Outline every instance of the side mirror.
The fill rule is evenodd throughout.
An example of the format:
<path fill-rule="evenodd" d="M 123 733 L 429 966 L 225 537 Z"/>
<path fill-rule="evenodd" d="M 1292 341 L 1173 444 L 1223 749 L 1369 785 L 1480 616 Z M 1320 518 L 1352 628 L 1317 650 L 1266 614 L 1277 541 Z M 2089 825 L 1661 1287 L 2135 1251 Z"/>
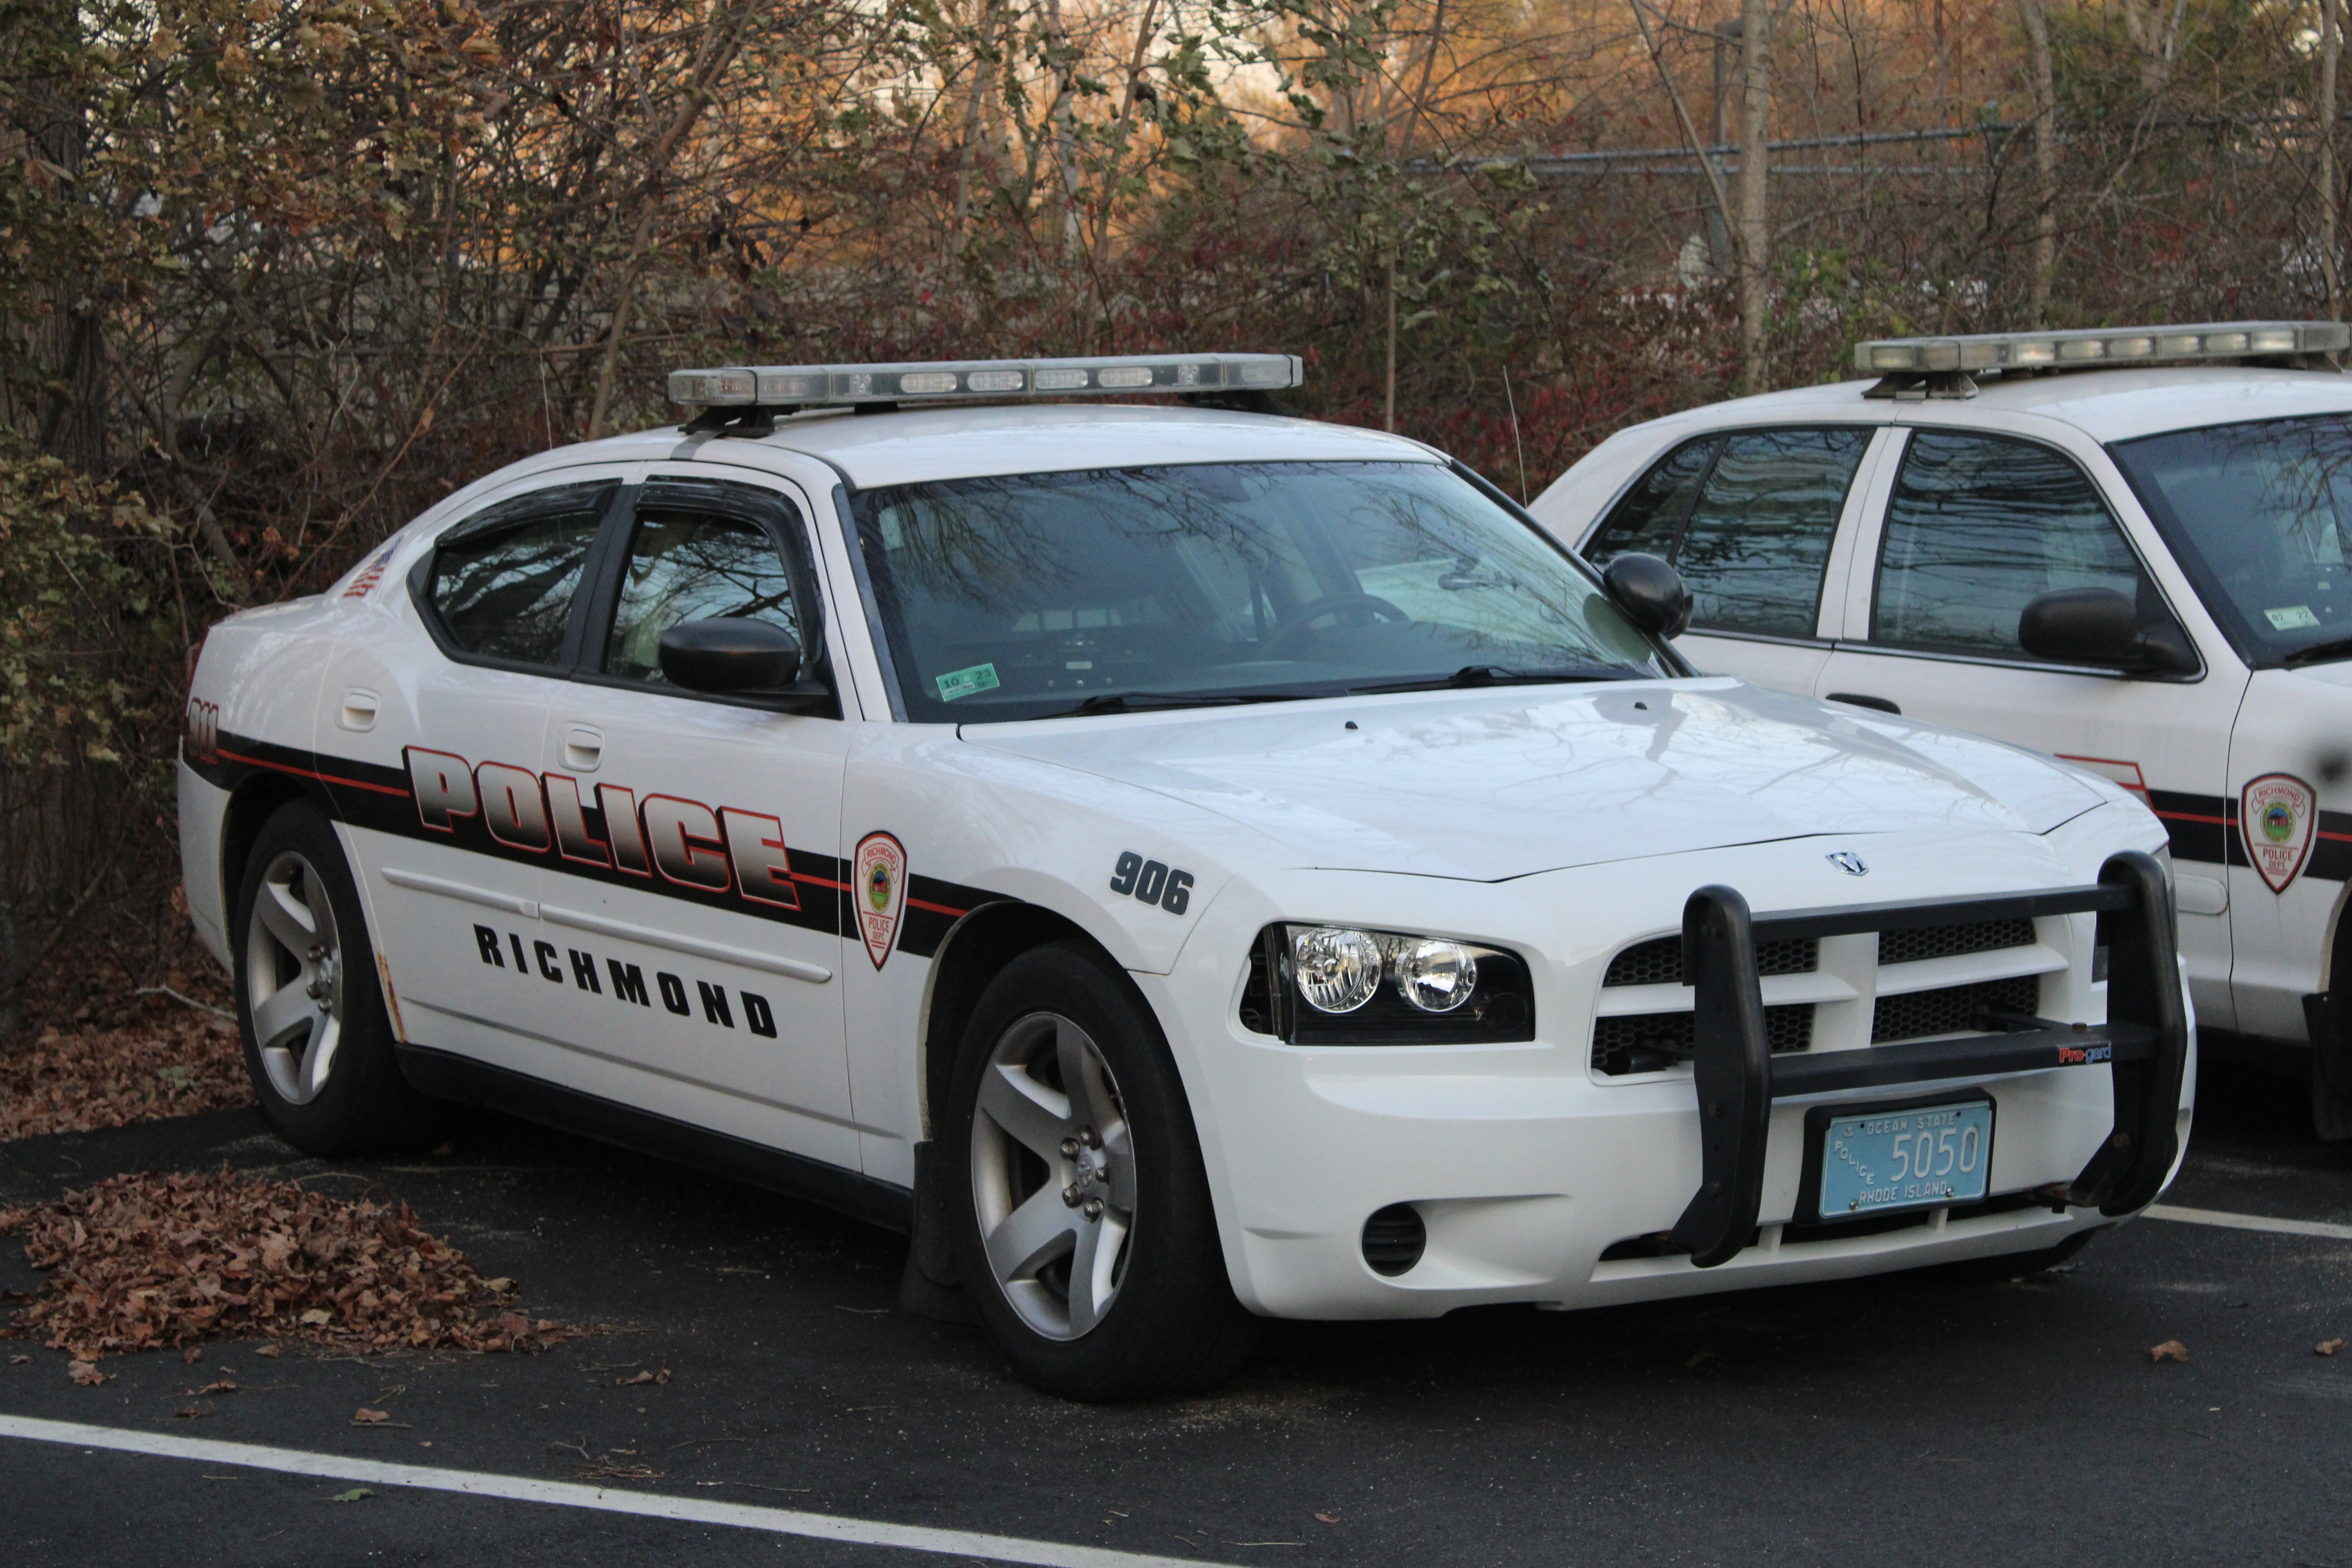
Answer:
<path fill-rule="evenodd" d="M 1610 599 L 1639 629 L 1667 637 L 1678 637 L 1689 627 L 1695 607 L 1689 591 L 1675 567 L 1661 557 L 1641 552 L 1617 555 L 1602 572 L 1603 584 Z"/>
<path fill-rule="evenodd" d="M 2037 657 L 2067 663 L 2128 666 L 2173 672 L 2193 671 L 2197 667 L 2196 654 L 2179 627 L 2168 620 L 2152 628 L 2142 628 L 2135 600 L 2119 592 L 2102 588 L 2076 588 L 2053 591 L 2032 600 L 2021 614 L 2018 634 L 2021 647 Z"/>
<path fill-rule="evenodd" d="M 791 686 L 798 678 L 803 658 L 801 647 L 790 633 L 771 624 L 745 618 L 729 617 L 683 623 L 667 628 L 660 635 L 658 658 L 663 675 L 673 684 L 690 690 L 717 693 L 775 690 Z"/>

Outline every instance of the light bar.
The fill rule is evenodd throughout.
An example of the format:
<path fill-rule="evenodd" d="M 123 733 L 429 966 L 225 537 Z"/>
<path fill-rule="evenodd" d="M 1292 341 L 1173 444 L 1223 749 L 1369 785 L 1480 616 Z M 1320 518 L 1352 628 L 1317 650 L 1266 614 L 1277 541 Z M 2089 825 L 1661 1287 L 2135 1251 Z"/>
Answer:
<path fill-rule="evenodd" d="M 2249 357 L 2312 354 L 2352 349 L 2352 326 L 2336 321 L 2252 321 L 1878 340 L 1858 343 L 1853 355 L 1856 369 L 1869 374 L 2021 370 L 2189 360 L 2236 360 Z"/>
<path fill-rule="evenodd" d="M 824 365 L 733 367 L 674 371 L 667 379 L 671 401 L 695 407 L 842 405 L 908 400 L 1099 395 L 1175 395 L 1223 392 L 1272 392 L 1301 385 L 1303 365 L 1298 356 L 1268 353 L 1143 355 L 1084 358 Z"/>

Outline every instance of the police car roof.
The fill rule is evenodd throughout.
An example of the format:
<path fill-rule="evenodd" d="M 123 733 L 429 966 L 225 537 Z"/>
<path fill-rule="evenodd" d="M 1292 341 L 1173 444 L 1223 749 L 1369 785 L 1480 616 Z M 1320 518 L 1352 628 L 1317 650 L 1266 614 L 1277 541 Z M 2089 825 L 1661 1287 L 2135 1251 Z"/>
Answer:
<path fill-rule="evenodd" d="M 1072 404 L 943 406 L 875 413 L 816 412 L 779 418 L 772 435 L 758 437 L 684 437 L 672 429 L 618 438 L 638 458 L 646 440 L 665 437 L 673 456 L 681 441 L 713 458 L 742 441 L 806 454 L 837 466 L 859 489 L 929 480 L 1041 472 L 1216 462 L 1292 461 L 1444 461 L 1443 454 L 1418 442 L 1369 429 L 1294 418 L 1190 406 Z"/>
<path fill-rule="evenodd" d="M 2074 425 L 2103 444 L 2169 431 L 2271 418 L 2352 411 L 2352 376 L 2331 372 L 2217 365 L 2069 371 L 2038 376 L 1987 376 L 1974 397 L 1904 401 L 1864 398 L 1875 381 L 1859 380 L 1797 388 L 1719 403 L 1669 417 L 1698 428 L 1801 420 L 1882 422 L 1900 417 L 1936 422 L 1937 416 L 1976 410 L 2039 416 Z"/>

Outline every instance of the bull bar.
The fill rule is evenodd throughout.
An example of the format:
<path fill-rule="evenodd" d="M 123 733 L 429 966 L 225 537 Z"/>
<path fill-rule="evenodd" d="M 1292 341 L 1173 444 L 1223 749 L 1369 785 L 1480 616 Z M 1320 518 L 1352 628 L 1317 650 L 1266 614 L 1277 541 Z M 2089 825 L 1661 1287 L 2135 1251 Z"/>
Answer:
<path fill-rule="evenodd" d="M 2141 1209 L 2160 1193 L 2178 1150 L 2177 1113 L 2188 1045 L 2188 1024 L 2179 985 L 2174 916 L 2166 873 L 2152 855 L 2126 850 L 2107 858 L 2095 885 L 1937 902 L 1896 902 L 1803 910 L 1758 918 L 1738 890 L 1717 884 L 1699 888 L 1686 900 L 1682 935 L 1684 970 L 1695 984 L 1694 1074 L 1702 1132 L 1702 1184 L 1670 1234 L 1670 1245 L 1701 1268 L 1721 1265 L 1747 1247 L 1757 1232 L 1773 1100 L 1884 1085 L 1924 1083 L 2059 1068 L 2113 1064 L 2113 1130 L 2066 1190 L 2066 1202 L 2113 1216 Z M 2096 942 L 2108 949 L 2108 1022 L 2095 1026 L 2034 1018 L 2000 1018 L 1998 1032 L 1774 1058 L 1769 1048 L 1756 952 L 1757 943 L 2096 911 Z"/>

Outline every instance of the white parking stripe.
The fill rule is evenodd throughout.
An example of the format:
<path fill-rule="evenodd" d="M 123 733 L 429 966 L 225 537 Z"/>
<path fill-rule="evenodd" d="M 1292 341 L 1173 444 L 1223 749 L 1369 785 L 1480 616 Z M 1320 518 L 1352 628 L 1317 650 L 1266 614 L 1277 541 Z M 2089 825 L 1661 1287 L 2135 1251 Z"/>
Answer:
<path fill-rule="evenodd" d="M 707 1524 L 730 1526 L 828 1541 L 1054 1568 L 1196 1568 L 1202 1562 L 961 1531 L 908 1525 L 709 1500 L 610 1490 L 588 1485 L 426 1467 L 263 1446 L 0 1415 L 0 1436 L 249 1468 L 281 1473 L 434 1490 Z"/>
<path fill-rule="evenodd" d="M 2352 1241 L 2352 1225 L 2275 1218 L 2198 1208 L 2155 1205 L 2143 1211 L 2145 1217 L 2227 1228 Z"/>

